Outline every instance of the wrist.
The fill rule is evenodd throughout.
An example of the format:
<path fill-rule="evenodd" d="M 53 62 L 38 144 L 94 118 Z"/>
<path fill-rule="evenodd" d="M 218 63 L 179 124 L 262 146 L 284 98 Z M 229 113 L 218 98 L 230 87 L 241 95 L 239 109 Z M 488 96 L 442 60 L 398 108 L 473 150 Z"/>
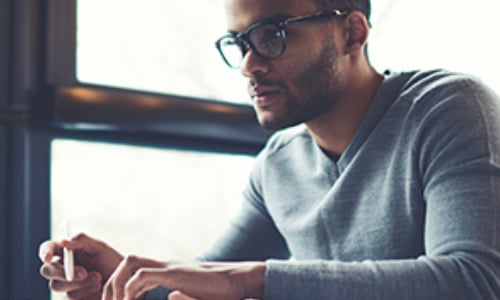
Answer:
<path fill-rule="evenodd" d="M 245 297 L 253 299 L 261 299 L 263 298 L 265 283 L 265 277 L 267 266 L 265 262 L 256 262 L 254 263 L 250 263 L 244 277 L 244 283 Z"/>

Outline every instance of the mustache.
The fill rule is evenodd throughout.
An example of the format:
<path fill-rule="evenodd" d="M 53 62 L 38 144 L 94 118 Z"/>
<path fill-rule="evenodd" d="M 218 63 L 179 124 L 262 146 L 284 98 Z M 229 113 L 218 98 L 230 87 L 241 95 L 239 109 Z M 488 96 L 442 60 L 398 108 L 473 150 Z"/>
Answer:
<path fill-rule="evenodd" d="M 248 81 L 248 87 L 249 89 L 254 87 L 257 86 L 276 86 L 281 88 L 286 89 L 286 85 L 281 81 L 279 80 L 275 80 L 267 79 L 257 76 Z"/>

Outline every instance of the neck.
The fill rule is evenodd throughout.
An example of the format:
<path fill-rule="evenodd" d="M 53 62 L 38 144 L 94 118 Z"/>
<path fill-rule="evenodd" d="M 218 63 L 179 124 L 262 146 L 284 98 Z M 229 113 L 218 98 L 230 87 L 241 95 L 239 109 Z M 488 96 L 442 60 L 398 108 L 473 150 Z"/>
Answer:
<path fill-rule="evenodd" d="M 366 70 L 362 72 L 353 72 L 353 76 L 345 80 L 347 88 L 343 90 L 338 100 L 331 109 L 312 121 L 305 123 L 308 129 L 315 140 L 331 159 L 341 156 L 350 143 L 355 133 L 363 119 L 370 105 L 372 99 L 378 87 L 383 80 L 383 76 L 375 71 L 372 67 L 367 66 Z"/>

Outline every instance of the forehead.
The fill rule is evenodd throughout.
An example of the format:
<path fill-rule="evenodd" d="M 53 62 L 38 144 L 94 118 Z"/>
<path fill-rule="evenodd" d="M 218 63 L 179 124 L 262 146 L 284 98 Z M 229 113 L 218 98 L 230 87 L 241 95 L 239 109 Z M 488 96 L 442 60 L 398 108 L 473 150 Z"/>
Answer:
<path fill-rule="evenodd" d="M 247 28 L 252 24 L 261 20 L 277 15 L 281 15 L 285 14 L 290 15 L 299 15 L 316 12 L 316 7 L 311 0 L 225 0 L 225 11 L 227 23 L 227 27 L 229 31 L 241 32 Z"/>

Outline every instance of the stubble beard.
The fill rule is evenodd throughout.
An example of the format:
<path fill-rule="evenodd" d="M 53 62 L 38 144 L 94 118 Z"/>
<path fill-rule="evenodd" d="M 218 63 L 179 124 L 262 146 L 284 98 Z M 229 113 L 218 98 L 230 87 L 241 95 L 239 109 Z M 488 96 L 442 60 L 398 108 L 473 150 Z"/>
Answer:
<path fill-rule="evenodd" d="M 333 38 L 325 40 L 325 46 L 321 54 L 316 61 L 306 67 L 291 80 L 299 94 L 292 95 L 290 91 L 283 83 L 279 83 L 288 94 L 285 101 L 285 113 L 282 115 L 276 115 L 272 118 L 259 120 L 261 126 L 268 131 L 273 131 L 293 126 L 310 121 L 320 116 L 331 108 L 337 102 L 339 91 L 339 81 L 340 73 L 337 67 L 337 54 Z M 294 69 L 300 69 L 299 65 Z"/>

